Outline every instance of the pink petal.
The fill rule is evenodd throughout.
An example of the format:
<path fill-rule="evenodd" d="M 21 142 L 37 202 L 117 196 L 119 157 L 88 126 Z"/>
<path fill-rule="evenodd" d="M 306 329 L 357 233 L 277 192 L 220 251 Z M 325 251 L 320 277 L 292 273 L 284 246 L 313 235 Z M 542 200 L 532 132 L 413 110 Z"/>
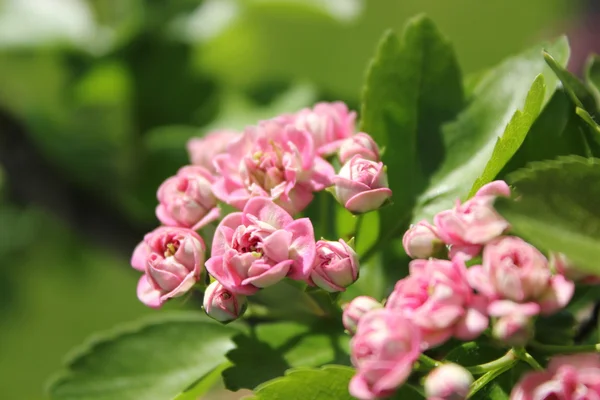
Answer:
<path fill-rule="evenodd" d="M 163 305 L 160 298 L 161 292 L 153 287 L 153 286 L 146 275 L 142 275 L 138 281 L 137 290 L 137 295 L 140 301 L 149 307 L 154 308 L 159 308 Z"/>
<path fill-rule="evenodd" d="M 456 324 L 455 329 L 454 336 L 459 339 L 464 340 L 471 340 L 477 337 L 488 327 L 489 321 L 487 316 L 479 310 L 472 308 L 468 308 L 463 318 Z"/>
<path fill-rule="evenodd" d="M 475 195 L 475 196 L 479 197 L 484 196 L 497 196 L 510 197 L 511 192 L 510 188 L 506 182 L 499 180 L 488 183 L 480 188 Z"/>
<path fill-rule="evenodd" d="M 163 204 L 159 204 L 156 208 L 155 213 L 157 218 L 163 225 L 170 226 L 179 226 L 178 222 L 170 216 L 168 212 L 165 210 L 165 206 Z"/>
<path fill-rule="evenodd" d="M 358 372 L 351 380 L 349 384 L 349 391 L 352 396 L 358 399 L 365 400 L 374 400 L 378 398 L 370 389 L 364 377 Z"/>
<path fill-rule="evenodd" d="M 220 217 L 220 213 L 221 211 L 219 207 L 214 207 L 199 221 L 191 228 L 192 230 L 197 231 L 216 220 Z"/>
<path fill-rule="evenodd" d="M 133 268 L 139 271 L 144 272 L 146 269 L 147 259 L 151 251 L 150 247 L 143 241 L 138 244 L 134 250 L 130 263 Z"/>
<path fill-rule="evenodd" d="M 346 202 L 345 208 L 354 213 L 363 213 L 377 209 L 388 199 L 392 196 L 392 191 L 388 188 L 381 188 L 365 191 L 355 195 Z"/>
<path fill-rule="evenodd" d="M 292 222 L 285 227 L 285 230 L 292 232 L 293 236 L 292 242 L 289 251 L 289 258 L 293 260 L 294 264 L 290 272 L 290 278 L 298 280 L 303 280 L 308 278 L 312 270 L 313 265 L 316 253 L 316 246 L 313 227 L 309 218 L 302 218 Z"/>
<path fill-rule="evenodd" d="M 312 189 L 315 191 L 320 191 L 327 187 L 331 186 L 333 183 L 333 178 L 335 175 L 335 171 L 332 165 L 323 159 L 319 157 L 314 159 L 313 172 L 311 179 Z"/>
<path fill-rule="evenodd" d="M 242 225 L 242 212 L 234 212 L 225 217 L 218 226 L 214 234 L 211 252 L 211 256 L 219 256 L 224 254 L 231 246 L 232 235 L 236 228 Z"/>
<path fill-rule="evenodd" d="M 265 239 L 263 241 L 262 249 L 266 257 L 278 263 L 289 259 L 290 247 L 292 240 L 293 233 L 287 230 L 279 229 L 271 234 Z"/>
<path fill-rule="evenodd" d="M 574 293 L 575 287 L 574 282 L 567 280 L 562 274 L 551 277 L 550 286 L 538 301 L 541 308 L 541 314 L 548 315 L 554 313 L 563 308 L 569 303 Z"/>
<path fill-rule="evenodd" d="M 244 208 L 242 222 L 247 226 L 252 224 L 250 220 L 245 216 L 248 214 L 252 215 L 258 218 L 259 221 L 264 222 L 277 229 L 281 229 L 292 222 L 293 218 L 282 208 L 274 203 L 271 199 L 258 197 L 249 200 Z"/>
<path fill-rule="evenodd" d="M 243 285 L 253 285 L 259 288 L 264 288 L 272 285 L 280 281 L 287 275 L 290 268 L 293 262 L 292 260 L 287 260 L 277 264 L 273 266 L 269 266 L 267 270 L 262 274 L 244 279 L 242 282 Z"/>

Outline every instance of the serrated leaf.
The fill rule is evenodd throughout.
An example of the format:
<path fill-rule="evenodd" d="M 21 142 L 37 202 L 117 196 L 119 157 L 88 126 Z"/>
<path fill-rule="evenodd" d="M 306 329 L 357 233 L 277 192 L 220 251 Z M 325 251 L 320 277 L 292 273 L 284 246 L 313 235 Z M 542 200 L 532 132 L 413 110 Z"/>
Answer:
<path fill-rule="evenodd" d="M 509 175 L 508 180 L 516 189 L 519 194 L 519 200 L 499 199 L 496 205 L 498 210 L 511 224 L 515 232 L 543 250 L 561 251 L 581 269 L 593 273 L 600 274 L 600 212 L 597 201 L 600 196 L 600 160 L 573 156 L 550 161 L 532 163 L 526 168 Z"/>
<path fill-rule="evenodd" d="M 540 113 L 544 99 L 545 87 L 544 76 L 540 74 L 535 79 L 527 96 L 522 110 L 517 110 L 506 128 L 502 136 L 498 139 L 494 148 L 490 159 L 486 165 L 481 175 L 474 183 L 468 196 L 471 197 L 484 185 L 494 180 L 504 167 L 516 153 L 524 140 L 535 120 Z"/>
<path fill-rule="evenodd" d="M 591 91 L 594 95 L 597 104 L 600 104 L 600 56 L 594 54 L 589 57 L 586 64 L 585 74 L 586 82 L 590 88 Z"/>
<path fill-rule="evenodd" d="M 209 321 L 198 313 L 183 313 L 142 322 L 95 338 L 86 345 L 84 350 L 77 352 L 67 364 L 66 370 L 50 384 L 49 390 L 50 398 L 56 400 L 116 400 L 161 400 L 170 399 L 178 395 L 203 376 L 226 361 L 225 355 L 233 346 L 230 337 L 240 331 Z"/>
<path fill-rule="evenodd" d="M 550 66 L 562 83 L 564 88 L 575 105 L 591 112 L 595 112 L 597 109 L 597 105 L 593 95 L 589 88 L 576 77 L 564 68 L 566 67 L 555 60 L 548 52 L 544 52 L 544 58 L 549 66 Z"/>
<path fill-rule="evenodd" d="M 541 53 L 542 47 L 547 48 L 563 66 L 568 58 L 568 47 L 567 40 L 563 38 L 547 46 L 536 46 L 514 57 L 510 58 L 489 72 L 479 81 L 468 106 L 452 123 L 444 125 L 443 130 L 444 145 L 446 149 L 445 157 L 439 168 L 433 176 L 427 189 L 420 197 L 414 211 L 413 220 L 430 219 L 435 213 L 453 206 L 457 198 L 465 198 L 483 167 L 487 164 L 491 156 L 498 137 L 501 136 L 517 109 L 522 108 L 531 86 L 537 76 L 541 73 L 547 86 L 542 106 L 548 101 L 555 91 L 557 80 L 553 73 L 545 63 Z"/>
<path fill-rule="evenodd" d="M 393 32 L 388 32 L 381 41 L 376 55 L 369 68 L 362 99 L 361 122 L 360 129 L 370 134 L 386 150 L 382 158 L 387 167 L 389 185 L 393 192 L 393 204 L 380 210 L 381 217 L 380 236 L 389 237 L 395 234 L 408 223 L 411 210 L 417 196 L 425 187 L 428 175 L 433 171 L 444 156 L 440 128 L 443 123 L 453 119 L 462 107 L 464 99 L 459 68 L 451 45 L 439 32 L 431 20 L 421 16 L 408 21 L 400 40 Z"/>
<path fill-rule="evenodd" d="M 254 396 L 248 398 L 248 400 L 351 400 L 355 399 L 348 393 L 348 385 L 350 380 L 354 373 L 354 369 L 349 367 L 334 365 L 330 365 L 319 369 L 309 369 L 307 368 L 288 370 L 285 376 L 265 383 L 256 389 Z"/>
<path fill-rule="evenodd" d="M 291 322 L 267 323 L 258 325 L 251 336 L 239 335 L 233 338 L 237 346 L 226 355 L 233 365 L 222 373 L 227 388 L 234 391 L 244 388 L 253 389 L 265 381 L 282 376 L 287 369 L 294 367 L 316 367 L 331 363 L 349 363 L 349 358 L 347 353 L 349 337 L 341 331 L 341 320 L 334 323 L 327 323 L 321 321 L 309 326 Z M 260 367 L 257 369 L 257 360 L 260 360 Z"/>

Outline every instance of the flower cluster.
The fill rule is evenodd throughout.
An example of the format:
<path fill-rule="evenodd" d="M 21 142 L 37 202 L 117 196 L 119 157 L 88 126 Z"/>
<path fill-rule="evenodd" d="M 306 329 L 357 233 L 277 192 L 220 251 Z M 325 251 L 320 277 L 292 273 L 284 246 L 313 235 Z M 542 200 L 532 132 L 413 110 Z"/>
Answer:
<path fill-rule="evenodd" d="M 238 318 L 246 308 L 247 297 L 286 278 L 302 281 L 330 292 L 342 291 L 358 279 L 358 259 L 351 242 L 315 240 L 313 226 L 309 218 L 293 218 L 310 204 L 315 192 L 329 189 L 343 206 L 355 214 L 367 212 L 381 207 L 391 196 L 384 165 L 380 162 L 379 147 L 367 133 L 355 132 L 355 115 L 342 103 L 320 103 L 309 109 L 263 121 L 240 132 L 228 130 L 217 131 L 189 141 L 187 147 L 192 165 L 185 166 L 158 188 L 156 215 L 163 226 L 148 234 L 135 250 L 131 262 L 133 267 L 143 272 L 138 285 L 138 298 L 149 307 L 159 307 L 169 299 L 183 295 L 196 285 L 204 291 L 204 308 L 209 315 L 223 323 Z M 204 241 L 198 233 L 209 224 L 217 225 L 211 242 L 210 256 L 206 258 Z M 238 210 L 222 216 L 222 204 L 226 204 Z M 334 165 L 340 165 L 338 174 Z"/>
<path fill-rule="evenodd" d="M 567 305 L 574 293 L 574 283 L 563 275 L 566 261 L 552 268 L 546 257 L 532 245 L 517 237 L 508 235 L 510 226 L 494 209 L 493 204 L 497 196 L 510 197 L 510 188 L 502 181 L 495 181 L 481 188 L 474 197 L 463 203 L 458 202 L 454 208 L 440 212 L 433 219 L 433 224 L 423 220 L 409 228 L 402 239 L 406 254 L 414 258 L 409 265 L 409 275 L 397 282 L 393 291 L 383 306 L 374 299 L 362 297 L 357 298 L 344 308 L 344 324 L 349 333 L 354 334 L 351 343 L 352 362 L 358 369 L 350 384 L 351 394 L 360 399 L 376 399 L 392 393 L 405 382 L 415 362 L 422 352 L 442 344 L 452 337 L 465 341 L 475 339 L 492 324 L 492 335 L 504 343 L 517 346 L 523 345 L 531 338 L 534 316 L 554 313 Z M 470 380 L 465 377 L 461 377 L 463 383 Z"/>

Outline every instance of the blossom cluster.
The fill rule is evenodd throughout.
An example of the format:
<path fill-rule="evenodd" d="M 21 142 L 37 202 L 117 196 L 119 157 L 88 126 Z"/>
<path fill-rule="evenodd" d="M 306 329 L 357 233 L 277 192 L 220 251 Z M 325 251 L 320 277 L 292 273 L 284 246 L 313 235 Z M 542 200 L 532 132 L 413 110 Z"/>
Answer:
<path fill-rule="evenodd" d="M 350 244 L 341 239 L 337 241 L 315 240 L 312 222 L 307 218 L 295 218 L 313 201 L 314 193 L 329 189 L 343 207 L 356 215 L 380 208 L 391 196 L 385 169 L 376 143 L 368 134 L 355 131 L 355 114 L 342 103 L 318 103 L 312 108 L 262 121 L 239 132 L 227 130 L 217 131 L 189 141 L 187 147 L 192 164 L 182 168 L 158 187 L 156 215 L 162 226 L 147 234 L 133 253 L 131 265 L 143 273 L 138 285 L 138 298 L 149 307 L 160 307 L 169 299 L 181 296 L 197 285 L 204 290 L 204 309 L 210 316 L 223 322 L 231 321 L 243 314 L 249 296 L 286 278 L 302 281 L 330 292 L 342 291 L 358 278 L 358 257 Z M 206 257 L 206 247 L 199 233 L 209 224 L 217 225 L 211 241 L 210 256 Z M 237 211 L 223 215 L 224 203 Z"/>
<path fill-rule="evenodd" d="M 470 199 L 434 216 L 433 223 L 422 221 L 410 227 L 403 237 L 403 245 L 407 254 L 414 259 L 409 263 L 409 275 L 397 282 L 393 291 L 384 304 L 362 295 L 344 307 L 343 323 L 351 335 L 351 357 L 357 371 L 350 384 L 350 394 L 360 399 L 374 399 L 388 396 L 404 383 L 412 371 L 413 365 L 424 351 L 445 343 L 448 339 L 473 340 L 489 328 L 492 336 L 509 346 L 524 346 L 531 337 L 534 318 L 539 315 L 550 315 L 565 307 L 573 296 L 575 285 L 572 279 L 588 280 L 592 279 L 580 273 L 562 255 L 552 254 L 549 259 L 536 248 L 522 239 L 509 234 L 510 226 L 494 209 L 493 204 L 497 196 L 510 197 L 510 188 L 504 181 L 495 181 L 484 186 Z M 468 382 L 464 376 L 456 381 Z"/>

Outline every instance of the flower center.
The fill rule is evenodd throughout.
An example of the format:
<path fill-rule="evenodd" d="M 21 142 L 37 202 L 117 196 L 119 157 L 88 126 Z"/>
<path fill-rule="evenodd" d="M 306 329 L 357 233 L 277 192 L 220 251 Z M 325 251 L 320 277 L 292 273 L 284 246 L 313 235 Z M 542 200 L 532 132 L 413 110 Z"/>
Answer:
<path fill-rule="evenodd" d="M 180 246 L 180 241 L 178 240 L 176 240 L 172 242 L 167 244 L 166 247 L 165 254 L 164 252 L 165 257 L 173 256 L 176 253 Z"/>

